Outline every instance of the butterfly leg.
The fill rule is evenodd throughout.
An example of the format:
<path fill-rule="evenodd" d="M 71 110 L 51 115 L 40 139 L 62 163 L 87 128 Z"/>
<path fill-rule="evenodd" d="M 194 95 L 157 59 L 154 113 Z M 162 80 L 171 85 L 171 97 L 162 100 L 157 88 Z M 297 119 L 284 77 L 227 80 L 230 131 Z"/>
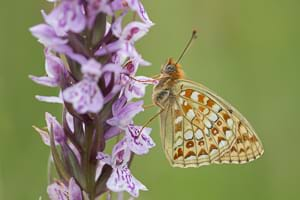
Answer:
<path fill-rule="evenodd" d="M 146 105 L 143 106 L 143 107 L 145 110 L 151 108 L 156 107 L 156 106 L 153 102 L 152 104 Z"/>
<path fill-rule="evenodd" d="M 150 77 L 153 79 L 154 79 L 158 80 L 161 75 L 162 74 L 157 74 Z"/>
<path fill-rule="evenodd" d="M 153 116 L 145 123 L 140 131 L 140 134 L 142 132 L 144 128 L 148 126 L 151 122 L 159 116 L 165 109 L 163 106 L 156 102 L 156 105 L 160 107 L 160 111 Z"/>
<path fill-rule="evenodd" d="M 144 129 L 147 125 L 148 125 L 161 114 L 164 110 L 165 109 L 161 109 L 161 110 L 148 120 L 143 126 Z"/>

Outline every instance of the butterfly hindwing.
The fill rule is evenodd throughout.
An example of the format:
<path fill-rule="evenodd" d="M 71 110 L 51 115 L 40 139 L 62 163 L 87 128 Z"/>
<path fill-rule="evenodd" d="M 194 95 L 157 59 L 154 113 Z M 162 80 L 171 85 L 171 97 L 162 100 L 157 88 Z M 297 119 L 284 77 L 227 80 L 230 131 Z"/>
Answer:
<path fill-rule="evenodd" d="M 165 111 L 161 116 L 161 133 L 164 149 L 169 160 L 173 166 L 182 167 L 197 167 L 214 163 L 243 163 L 248 162 L 257 158 L 264 152 L 261 144 L 253 129 L 245 118 L 235 109 L 228 103 L 203 86 L 186 80 L 181 80 L 177 82 L 178 93 L 174 99 L 170 100 Z"/>
<path fill-rule="evenodd" d="M 236 139 L 234 143 L 231 147 L 220 159 L 215 161 L 215 163 L 229 163 L 240 164 L 249 162 L 254 160 L 258 158 L 262 155 L 264 150 L 263 149 L 262 145 L 259 139 L 254 132 L 252 132 L 241 122 L 239 122 L 236 130 Z"/>

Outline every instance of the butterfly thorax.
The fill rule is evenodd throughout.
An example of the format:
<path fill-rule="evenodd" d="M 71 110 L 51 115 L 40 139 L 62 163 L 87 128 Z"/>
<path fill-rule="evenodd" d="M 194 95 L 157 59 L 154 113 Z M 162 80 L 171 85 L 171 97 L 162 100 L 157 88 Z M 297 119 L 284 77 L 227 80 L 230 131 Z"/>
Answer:
<path fill-rule="evenodd" d="M 161 74 L 159 78 L 159 82 L 154 88 L 152 98 L 154 103 L 160 106 L 164 107 L 164 105 L 168 100 L 168 102 L 172 102 L 178 92 L 179 88 L 177 83 L 179 79 L 183 78 L 183 72 L 180 67 L 180 65 L 176 63 L 171 59 L 169 59 L 166 65 L 165 64 L 161 70 Z"/>

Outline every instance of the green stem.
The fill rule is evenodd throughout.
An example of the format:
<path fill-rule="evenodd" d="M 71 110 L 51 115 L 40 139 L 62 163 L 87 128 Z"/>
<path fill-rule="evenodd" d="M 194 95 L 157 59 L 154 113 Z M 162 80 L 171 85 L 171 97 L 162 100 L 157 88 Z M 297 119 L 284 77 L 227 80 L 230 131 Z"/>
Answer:
<path fill-rule="evenodd" d="M 85 140 L 84 149 L 85 149 L 83 157 L 83 167 L 86 179 L 86 191 L 88 194 L 90 200 L 94 200 L 95 198 L 95 183 L 96 165 L 94 161 L 94 159 L 92 159 L 91 153 L 93 144 L 93 140 L 94 130 L 95 132 L 94 125 L 91 123 L 87 123 L 89 124 L 86 124 Z"/>

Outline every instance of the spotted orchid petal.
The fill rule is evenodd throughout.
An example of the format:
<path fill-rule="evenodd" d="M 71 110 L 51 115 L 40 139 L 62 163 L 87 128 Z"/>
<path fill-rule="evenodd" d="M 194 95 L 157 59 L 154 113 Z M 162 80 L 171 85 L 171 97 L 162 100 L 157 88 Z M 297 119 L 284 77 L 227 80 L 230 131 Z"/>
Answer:
<path fill-rule="evenodd" d="M 98 152 L 97 157 L 96 156 L 97 160 L 98 160 L 105 164 L 112 165 L 112 161 L 111 156 L 102 152 Z"/>
<path fill-rule="evenodd" d="M 86 19 L 82 10 L 82 6 L 79 2 L 78 0 L 74 0 L 70 1 L 64 1 L 57 7 L 48 15 L 46 15 L 43 11 L 43 15 L 46 22 L 53 27 L 58 36 L 65 36 L 69 30 L 70 31 L 77 33 L 82 32 L 85 27 L 86 23 Z"/>
<path fill-rule="evenodd" d="M 66 114 L 66 121 L 69 129 L 73 132 L 74 132 L 74 118 L 68 111 Z"/>
<path fill-rule="evenodd" d="M 136 11 L 142 21 L 147 24 L 153 26 L 151 25 L 155 25 L 154 24 L 150 19 L 145 9 L 144 8 L 143 4 L 139 1 L 141 0 L 128 0 L 129 7 L 133 10 Z"/>
<path fill-rule="evenodd" d="M 102 73 L 101 68 L 102 68 L 101 64 L 96 61 L 97 60 L 91 59 L 89 61 L 82 66 L 81 70 L 85 78 L 91 78 L 95 81 L 99 81 L 98 80 L 100 77 Z"/>
<path fill-rule="evenodd" d="M 111 27 L 112 31 L 112 32 L 116 37 L 120 38 L 122 34 L 122 24 L 123 20 L 127 13 L 128 12 L 123 12 L 115 21 L 112 25 Z"/>
<path fill-rule="evenodd" d="M 145 35 L 149 30 L 149 25 L 145 24 L 144 23 L 135 21 L 130 23 L 126 26 L 125 27 L 120 37 L 122 40 L 127 41 L 131 43 L 135 42 Z"/>
<path fill-rule="evenodd" d="M 126 98 L 122 96 L 122 97 L 119 98 L 112 106 L 112 112 L 113 116 L 114 116 L 118 115 L 119 111 L 125 107 L 127 102 L 127 99 Z"/>
<path fill-rule="evenodd" d="M 115 77 L 119 77 L 120 74 L 123 70 L 123 68 L 119 65 L 111 63 L 105 65 L 104 64 L 103 69 L 104 74 L 105 72 L 109 72 L 114 73 Z"/>
<path fill-rule="evenodd" d="M 54 139 L 57 143 L 61 144 L 65 142 L 66 141 L 66 137 L 64 133 L 64 131 L 62 127 L 56 119 L 56 118 L 49 113 L 46 113 L 45 115 L 48 131 L 53 133 L 52 134 L 54 135 Z"/>
<path fill-rule="evenodd" d="M 36 83 L 42 85 L 50 87 L 57 87 L 58 85 L 57 81 L 50 77 L 42 76 L 44 77 L 39 77 L 31 75 L 29 75 L 29 78 Z"/>
<path fill-rule="evenodd" d="M 63 45 L 67 43 L 68 41 L 69 40 L 59 37 L 55 31 L 50 25 L 44 24 L 40 24 L 30 28 L 31 33 L 38 39 L 38 41 L 46 46 L 50 47 Z"/>
<path fill-rule="evenodd" d="M 83 199 L 82 194 L 82 192 L 80 188 L 77 184 L 74 178 L 71 178 L 69 181 L 69 185 L 68 189 L 69 195 L 69 200 L 81 200 Z"/>
<path fill-rule="evenodd" d="M 46 49 L 45 52 L 45 67 L 47 75 L 47 76 L 42 77 L 30 76 L 31 79 L 35 82 L 39 84 L 51 87 L 56 87 L 60 85 L 61 81 L 66 75 L 67 72 L 61 59 L 53 55 L 50 51 Z"/>
<path fill-rule="evenodd" d="M 121 40 L 117 40 L 117 41 L 111 43 L 105 46 L 105 48 L 103 47 L 99 48 L 95 53 L 95 55 L 100 56 L 113 53 L 114 57 L 114 62 L 120 64 L 122 63 L 129 57 L 130 60 L 135 60 L 139 63 L 138 64 L 145 66 L 148 66 L 152 63 L 148 63 L 150 62 L 144 60 L 141 56 L 136 50 L 135 48 L 131 43 L 127 42 L 122 42 Z"/>
<path fill-rule="evenodd" d="M 46 62 L 45 65 L 46 71 L 49 77 L 52 77 L 58 81 L 56 82 L 58 82 L 61 75 L 65 74 L 66 70 L 64 66 L 64 64 L 62 60 L 56 56 L 54 56 L 47 48 L 45 51 Z"/>
<path fill-rule="evenodd" d="M 54 29 L 54 28 L 49 25 L 45 24 L 40 24 L 30 28 L 31 33 L 37 38 L 39 42 L 49 49 L 57 52 L 58 53 L 65 54 L 69 57 L 81 64 L 85 63 L 87 60 L 84 56 L 75 52 L 74 51 L 70 46 L 67 45 L 68 41 L 66 38 L 58 36 Z"/>
<path fill-rule="evenodd" d="M 104 13 L 108 15 L 113 15 L 112 6 L 111 8 L 109 0 L 88 0 L 88 8 L 87 6 L 88 14 L 88 27 L 91 28 L 92 28 L 93 25 L 96 18 L 99 13 Z"/>
<path fill-rule="evenodd" d="M 58 181 L 48 186 L 47 191 L 47 192 L 49 196 L 50 200 L 68 200 L 68 188 L 61 182 Z"/>
<path fill-rule="evenodd" d="M 124 43 L 123 45 L 122 41 L 118 40 L 116 41 L 108 44 L 104 47 L 100 47 L 95 53 L 95 55 L 100 56 L 101 56 L 115 52 L 121 50 L 123 47 L 124 49 Z"/>
<path fill-rule="evenodd" d="M 115 167 L 113 168 L 122 166 L 127 165 L 128 161 L 129 162 L 131 154 L 130 149 L 129 149 L 127 141 L 125 139 L 121 139 L 114 147 L 112 153 L 112 166 Z"/>
<path fill-rule="evenodd" d="M 124 139 L 122 139 L 114 146 L 112 152 L 112 156 L 109 155 L 102 152 L 98 152 L 97 156 L 97 160 L 98 160 L 103 163 L 112 166 L 113 169 L 121 167 L 126 166 L 130 159 L 131 153 L 126 140 Z"/>
<path fill-rule="evenodd" d="M 54 144 L 57 145 L 64 143 L 66 140 L 62 126 L 59 123 L 56 119 L 56 118 L 51 115 L 50 113 L 46 113 L 45 116 L 48 130 L 41 129 L 35 126 L 32 127 L 38 132 L 41 137 L 42 141 L 48 146 L 50 146 L 50 136 L 49 134 L 51 131 L 54 137 Z"/>
<path fill-rule="evenodd" d="M 138 64 L 137 60 L 129 60 L 124 66 L 125 73 L 123 74 L 127 74 L 131 76 L 135 76 L 136 72 L 137 72 L 139 63 Z"/>
<path fill-rule="evenodd" d="M 124 85 L 123 92 L 125 96 L 128 100 L 129 101 L 135 98 L 140 98 L 144 96 L 146 91 L 146 87 L 150 84 L 154 85 L 158 82 L 156 80 L 143 76 L 137 76 L 133 79 L 126 75 L 122 75 L 121 78 L 121 83 Z"/>
<path fill-rule="evenodd" d="M 49 103 L 59 104 L 63 104 L 64 102 L 62 96 L 62 92 L 60 91 L 58 96 L 44 96 L 36 95 L 35 98 L 39 101 Z"/>
<path fill-rule="evenodd" d="M 129 100 L 131 100 L 135 98 L 140 98 L 144 96 L 145 94 L 147 84 L 146 86 L 145 84 L 135 81 L 135 82 L 128 80 L 129 82 L 130 83 L 126 85 L 124 89 L 124 93 L 125 97 Z"/>
<path fill-rule="evenodd" d="M 37 127 L 33 126 L 33 127 L 40 136 L 42 140 L 45 145 L 50 146 L 50 137 L 48 131 L 46 131 Z M 58 144 L 55 140 L 55 145 L 59 145 Z"/>
<path fill-rule="evenodd" d="M 94 54 L 100 56 L 108 54 L 115 53 L 116 58 L 115 56 L 114 60 L 122 60 L 117 63 L 121 63 L 128 57 L 132 60 L 136 60 L 139 64 L 144 65 L 146 66 L 150 64 L 150 63 L 144 60 L 141 56 L 136 50 L 134 46 L 134 42 L 135 42 L 146 34 L 150 28 L 149 25 L 139 22 L 133 22 L 129 23 L 121 32 L 121 26 L 122 16 L 120 16 L 112 26 L 112 28 L 114 35 L 118 36 L 119 40 L 116 41 L 104 46 L 105 47 L 100 47 Z"/>
<path fill-rule="evenodd" d="M 103 105 L 103 96 L 98 86 L 98 81 L 102 73 L 101 68 L 101 64 L 91 58 L 86 64 L 82 66 L 83 80 L 72 86 L 68 88 L 63 91 L 63 96 L 64 100 L 72 104 L 75 110 L 79 113 L 85 113 L 89 112 L 94 113 L 98 113 L 102 109 Z"/>
<path fill-rule="evenodd" d="M 146 191 L 147 189 L 144 185 L 133 176 L 127 166 L 122 166 L 124 167 L 121 167 L 114 169 L 110 177 L 107 182 L 107 186 L 111 191 L 118 192 L 126 191 L 131 195 L 135 197 L 138 197 L 139 193 L 139 190 L 143 190 Z"/>
<path fill-rule="evenodd" d="M 36 95 L 35 98 L 39 101 L 48 103 L 52 103 L 63 104 L 63 101 L 61 97 L 51 96 L 44 96 Z"/>
<path fill-rule="evenodd" d="M 48 186 L 47 191 L 48 194 L 50 199 L 53 200 L 82 200 L 82 193 L 80 188 L 77 184 L 74 178 L 70 178 L 68 185 L 67 187 L 63 182 L 57 181 L 52 184 Z"/>
<path fill-rule="evenodd" d="M 79 113 L 83 114 L 89 112 L 93 113 L 97 113 L 102 109 L 103 105 L 103 97 L 99 88 L 98 87 L 97 82 L 93 82 L 84 79 L 84 80 L 71 87 L 70 87 L 63 91 L 64 100 L 73 104 L 74 109 Z"/>
<path fill-rule="evenodd" d="M 143 59 L 141 55 L 137 52 L 135 48 L 132 48 L 130 52 L 129 51 L 129 56 L 131 60 L 137 60 L 135 61 L 139 64 L 137 65 L 146 66 L 150 66 L 151 64 L 151 63 Z"/>
<path fill-rule="evenodd" d="M 80 64 L 83 64 L 87 62 L 87 58 L 85 56 L 75 52 L 70 46 L 66 45 L 61 45 L 59 46 L 51 46 L 53 47 L 49 46 L 49 47 L 58 53 L 64 54 L 68 57 L 72 59 Z"/>
<path fill-rule="evenodd" d="M 120 134 L 122 130 L 120 128 L 116 127 L 112 127 L 110 128 L 106 131 L 104 136 L 105 140 L 109 140 L 109 139 L 114 137 L 115 136 L 119 135 Z"/>
<path fill-rule="evenodd" d="M 126 139 L 123 139 L 116 144 L 113 149 L 112 156 L 102 153 L 98 153 L 97 158 L 99 160 L 103 162 L 112 166 L 113 170 L 111 175 L 106 184 L 107 186 L 111 191 L 118 192 L 126 191 L 133 196 L 136 197 L 139 195 L 139 190 L 147 190 L 147 188 L 139 181 L 134 177 L 132 175 L 128 167 L 127 166 L 128 161 L 130 160 L 130 156 L 131 154 Z"/>
<path fill-rule="evenodd" d="M 128 124 L 132 123 L 133 119 L 133 117 L 144 110 L 142 106 L 144 101 L 132 102 L 124 104 L 125 98 L 127 102 L 127 99 L 124 97 L 122 97 L 114 103 L 112 110 L 113 110 L 113 117 L 107 120 L 107 123 L 113 126 L 116 126 L 120 128 L 125 130 L 128 125 Z"/>
<path fill-rule="evenodd" d="M 129 8 L 137 13 L 142 21 L 147 24 L 152 25 L 153 25 L 153 23 L 150 19 L 147 13 L 144 8 L 144 7 L 140 1 L 141 0 L 116 0 L 112 2 L 113 11 L 114 10 L 120 10 L 124 9 Z"/>
<path fill-rule="evenodd" d="M 152 139 L 149 135 L 152 129 L 150 128 L 140 126 L 136 126 L 132 124 L 130 124 L 129 126 L 128 124 L 128 128 L 126 131 L 126 137 L 128 144 L 128 146 L 132 152 L 139 155 L 146 154 L 150 151 L 148 150 L 156 145 L 155 144 Z"/>

